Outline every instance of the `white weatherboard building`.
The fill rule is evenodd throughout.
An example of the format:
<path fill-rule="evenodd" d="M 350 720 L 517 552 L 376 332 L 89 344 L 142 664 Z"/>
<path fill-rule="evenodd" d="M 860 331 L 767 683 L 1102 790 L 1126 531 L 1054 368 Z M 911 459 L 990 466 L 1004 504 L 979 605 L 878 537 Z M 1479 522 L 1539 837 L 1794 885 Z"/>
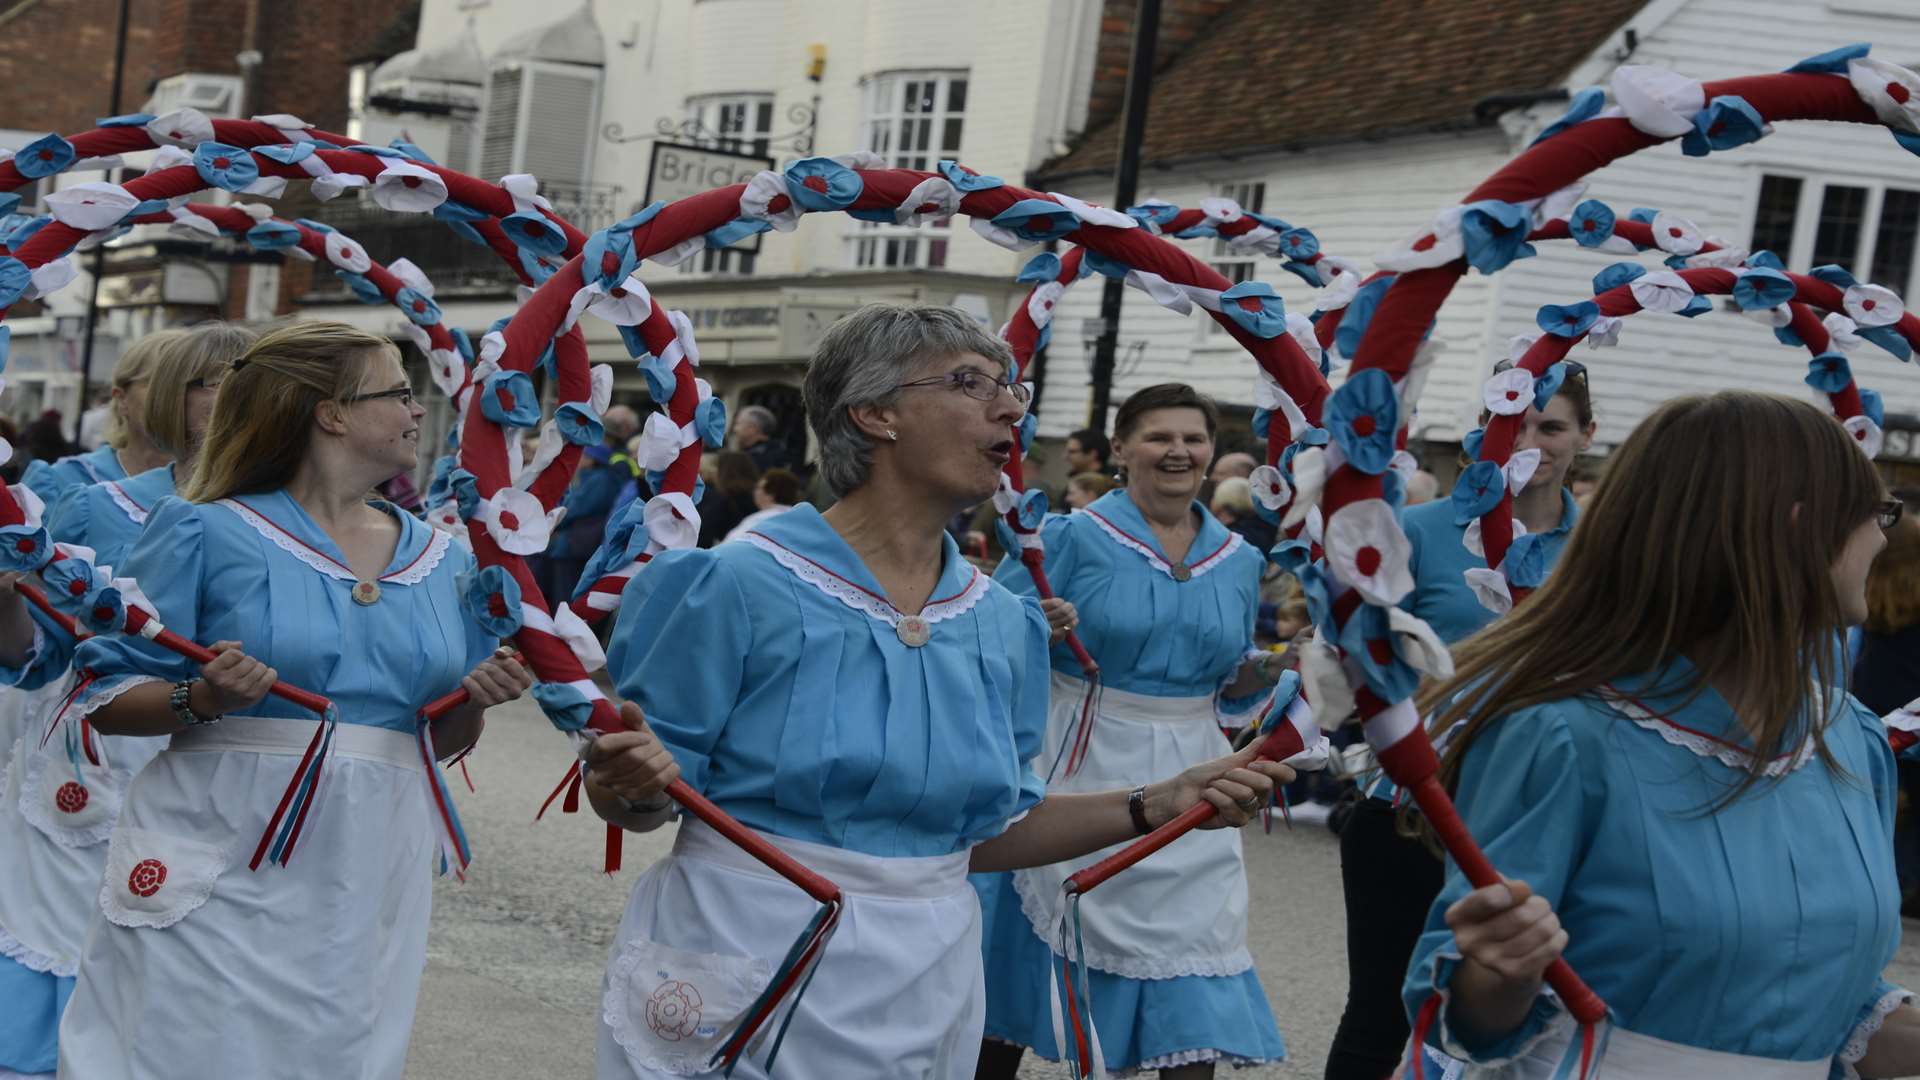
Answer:
<path fill-rule="evenodd" d="M 1920 293 L 1920 162 L 1875 125 L 1787 122 L 1755 144 L 1701 158 L 1683 157 L 1677 141 L 1632 155 L 1591 175 L 1588 193 L 1624 215 L 1636 206 L 1679 214 L 1735 246 L 1772 249 L 1796 272 L 1831 262 L 1907 296 Z M 1561 100 L 1541 103 L 1425 131 L 1351 131 L 1306 145 L 1248 153 L 1247 138 L 1228 136 L 1206 150 L 1157 151 L 1151 124 L 1139 195 L 1189 206 L 1219 194 L 1316 232 L 1326 251 L 1371 265 L 1371 257 L 1412 236 L 1523 148 L 1566 108 Z M 1619 63 L 1665 67 L 1700 81 L 1781 70 L 1807 56 L 1853 42 L 1873 42 L 1873 56 L 1911 67 L 1920 59 L 1920 5 L 1884 0 L 1660 0 L 1629 6 L 1579 45 L 1577 57 L 1529 85 L 1501 80 L 1512 53 L 1455 51 L 1461 70 L 1486 72 L 1479 97 L 1606 85 Z M 1642 314 L 1627 321 L 1616 347 L 1572 354 L 1590 365 L 1600 430 L 1596 452 L 1614 445 L 1659 402 L 1682 393 L 1741 386 L 1815 397 L 1803 383 L 1808 353 L 1779 345 L 1764 325 L 1717 311 L 1696 319 Z M 1481 383 L 1516 334 L 1533 333 L 1539 307 L 1590 298 L 1592 275 L 1617 258 L 1559 242 L 1489 278 L 1473 274 L 1461 281 L 1439 316 L 1435 335 L 1445 346 L 1423 395 L 1413 433 L 1433 443 L 1455 443 L 1477 420 Z M 1207 322 L 1172 315 L 1130 291 L 1122 320 L 1120 373 L 1112 400 L 1157 380 L 1188 380 L 1228 402 L 1251 404 L 1252 371 L 1243 351 Z M 1886 397 L 1889 435 L 1881 463 L 1900 482 L 1919 477 L 1920 448 L 1920 372 L 1867 344 L 1850 355 L 1856 378 Z M 1099 281 L 1071 289 L 1058 308 L 1040 431 L 1059 436 L 1087 420 L 1079 326 L 1098 315 Z M 1314 291 L 1270 258 L 1238 256 L 1211 240 L 1182 242 L 1233 277 L 1266 280 L 1285 296 L 1290 311 L 1311 311 Z M 1159 86 L 1212 82 L 1217 92 L 1250 73 L 1211 54 L 1231 32 L 1205 36 L 1164 73 L 1156 87 L 1155 122 L 1163 100 Z M 1369 70 L 1386 82 L 1375 90 L 1415 108 L 1423 97 L 1393 86 L 1395 57 L 1415 33 L 1401 20 L 1375 19 L 1378 51 L 1354 56 L 1349 70 Z M 1554 43 L 1554 22 L 1571 6 L 1495 3 L 1476 15 L 1497 27 L 1528 9 L 1545 18 L 1508 38 L 1508 49 L 1527 50 Z M 1073 175 L 1086 147 L 1110 136 L 1096 128 L 1077 152 L 1043 167 L 1049 186 L 1093 200 L 1111 192 L 1101 170 Z M 1309 29 L 1292 23 L 1270 31 L 1303 40 Z M 1370 92 L 1356 83 L 1348 102 L 1364 108 Z M 1270 32 L 1250 18 L 1238 36 Z M 1276 93 L 1271 107 L 1285 113 L 1292 96 Z M 1434 447 L 1430 456 L 1443 464 L 1452 448 Z M 1658 269 L 1658 251 L 1639 258 Z"/>
<path fill-rule="evenodd" d="M 874 150 L 902 167 L 929 168 L 950 157 L 1018 183 L 1034 165 L 1063 151 L 1086 116 L 1102 0 L 983 0 L 964 11 L 930 0 L 558 0 L 424 0 L 416 48 L 357 74 L 357 135 L 380 143 L 403 133 L 444 164 L 484 177 L 534 172 L 562 215 L 589 232 L 646 204 L 716 187 L 808 154 Z M 694 322 L 704 375 L 732 408 L 753 402 L 774 407 L 795 443 L 805 438 L 797 393 L 802 364 L 825 326 L 864 301 L 880 298 L 957 304 L 997 328 L 1024 290 L 1012 281 L 1023 260 L 965 229 L 906 229 L 860 222 L 847 215 L 807 214 L 795 232 L 765 234 L 756 249 L 703 253 L 676 267 L 642 266 L 655 301 L 687 312 Z M 450 323 L 476 333 L 512 310 L 512 290 L 494 254 L 459 242 L 442 224 L 348 206 L 344 199 L 321 211 L 383 258 L 407 254 L 437 283 L 437 299 Z M 611 324 L 584 320 L 592 360 L 615 362 L 621 398 L 644 404 L 644 386 Z M 392 333 L 396 320 L 388 309 L 360 305 L 309 296 L 304 309 Z M 1000 28 L 1020 27 L 1019 47 L 1010 48 Z"/>

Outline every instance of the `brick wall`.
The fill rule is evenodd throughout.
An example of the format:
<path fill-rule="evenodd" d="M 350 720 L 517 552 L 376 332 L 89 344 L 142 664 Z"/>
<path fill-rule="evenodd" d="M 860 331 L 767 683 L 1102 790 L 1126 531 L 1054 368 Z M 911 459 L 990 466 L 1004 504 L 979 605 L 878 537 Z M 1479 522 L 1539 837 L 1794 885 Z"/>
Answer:
<path fill-rule="evenodd" d="M 119 0 L 42 0 L 0 28 L 0 128 L 65 133 L 88 129 L 97 117 L 132 111 L 144 98 L 146 85 L 163 73 L 165 62 L 156 45 L 161 8 L 180 5 L 184 0 L 133 0 L 130 8 L 129 35 L 122 104 L 114 109 L 108 99 L 111 85 Z"/>

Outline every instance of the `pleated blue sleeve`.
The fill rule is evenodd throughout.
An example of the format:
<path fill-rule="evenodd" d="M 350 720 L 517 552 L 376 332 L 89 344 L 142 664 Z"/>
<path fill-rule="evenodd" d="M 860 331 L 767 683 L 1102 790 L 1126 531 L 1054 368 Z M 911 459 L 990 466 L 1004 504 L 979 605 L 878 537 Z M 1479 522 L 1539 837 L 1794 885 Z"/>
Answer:
<path fill-rule="evenodd" d="M 187 639 L 197 641 L 204 584 L 206 538 L 201 506 L 170 497 L 157 505 L 116 576 L 133 577 L 158 612 L 163 626 Z M 75 666 L 93 671 L 98 677 L 84 694 L 81 707 L 89 712 L 135 684 L 157 680 L 173 682 L 196 677 L 200 666 L 139 636 L 118 633 L 93 636 L 81 643 L 75 655 Z"/>
<path fill-rule="evenodd" d="M 745 597 L 737 581 L 712 550 L 684 549 L 661 553 L 636 574 L 623 592 L 622 605 L 609 650 L 609 669 L 621 697 L 639 703 L 653 732 L 672 752 L 688 785 L 705 793 L 714 749 L 723 736 L 739 697 L 753 637 Z"/>
<path fill-rule="evenodd" d="M 1020 775 L 1020 791 L 1014 814 L 1008 819 L 1008 825 L 1019 820 L 1045 797 L 1046 782 L 1033 764 L 1043 754 L 1048 720 L 1051 680 L 1048 656 L 1050 629 L 1036 599 L 1023 597 L 1025 631 L 1013 701 L 1014 742 L 1019 761 L 1025 763 Z"/>
<path fill-rule="evenodd" d="M 1597 827 L 1597 809 L 1590 807 L 1575 734 L 1564 716 L 1551 704 L 1517 711 L 1486 728 L 1468 754 L 1460 776 L 1458 806 L 1469 831 L 1504 876 L 1523 881 L 1559 911 L 1571 877 Z M 1407 974 L 1402 996 L 1410 1017 L 1415 1017 L 1436 993 L 1442 1000 L 1439 1019 L 1429 1033 L 1429 1043 L 1458 1058 L 1489 1065 L 1511 1061 L 1540 1039 L 1563 1008 L 1544 991 L 1518 1029 L 1507 1032 L 1469 1032 L 1452 1023 L 1448 1001 L 1451 981 L 1463 960 L 1444 916 L 1447 908 L 1473 889 L 1450 859 L 1442 892 L 1431 907 Z"/>
<path fill-rule="evenodd" d="M 76 641 L 50 617 L 32 605 L 27 605 L 27 613 L 33 625 L 33 642 L 19 666 L 0 665 L 0 686 L 26 690 L 37 689 L 60 677 L 71 664 Z"/>
<path fill-rule="evenodd" d="M 57 542 L 91 547 L 88 538 L 91 521 L 91 500 L 88 496 L 89 485 L 72 485 L 59 490 L 58 497 L 47 514 L 47 526 L 50 537 Z"/>

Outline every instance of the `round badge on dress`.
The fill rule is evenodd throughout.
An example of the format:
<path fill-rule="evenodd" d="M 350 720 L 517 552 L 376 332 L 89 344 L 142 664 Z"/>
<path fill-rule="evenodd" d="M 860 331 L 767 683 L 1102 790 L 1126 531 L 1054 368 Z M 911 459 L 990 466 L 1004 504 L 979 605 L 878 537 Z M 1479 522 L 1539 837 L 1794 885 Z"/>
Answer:
<path fill-rule="evenodd" d="M 931 628 L 927 620 L 920 616 L 911 615 L 902 617 L 896 625 L 896 634 L 902 643 L 913 648 L 918 648 L 927 644 L 931 636 Z"/>
<path fill-rule="evenodd" d="M 1170 575 L 1177 582 L 1185 582 L 1191 579 L 1193 573 L 1185 562 L 1172 562 L 1169 568 Z"/>
<path fill-rule="evenodd" d="M 381 589 L 376 582 L 369 580 L 357 582 L 354 586 L 351 593 L 353 600 L 360 605 L 367 606 L 375 603 L 380 599 Z"/>

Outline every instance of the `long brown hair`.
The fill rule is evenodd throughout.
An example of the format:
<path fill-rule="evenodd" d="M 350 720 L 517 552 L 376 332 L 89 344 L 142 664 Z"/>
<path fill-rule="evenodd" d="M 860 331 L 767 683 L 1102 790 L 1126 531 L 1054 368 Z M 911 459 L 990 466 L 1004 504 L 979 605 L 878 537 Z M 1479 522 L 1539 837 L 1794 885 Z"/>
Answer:
<path fill-rule="evenodd" d="M 1463 723 L 1443 757 L 1441 780 L 1456 787 L 1464 756 L 1492 724 L 1514 710 L 1595 691 L 1615 677 L 1650 672 L 1684 655 L 1697 673 L 1691 685 L 1661 685 L 1656 692 L 1697 695 L 1719 676 L 1736 672 L 1755 687 L 1749 701 L 1737 703 L 1754 744 L 1746 775 L 1716 807 L 1737 798 L 1762 778 L 1767 762 L 1811 742 L 1824 763 L 1838 770 L 1818 724 L 1804 715 L 1812 686 L 1844 686 L 1832 643 L 1844 620 L 1830 571 L 1852 533 L 1873 514 L 1884 489 L 1872 465 L 1836 420 L 1807 403 L 1772 394 L 1727 391 L 1672 399 L 1655 410 L 1620 446 L 1548 581 L 1514 612 L 1454 647 L 1455 676 L 1424 691 L 1419 702 L 1423 713 L 1436 712 L 1434 731 Z"/>
<path fill-rule="evenodd" d="M 181 496 L 193 502 L 210 502 L 236 494 L 271 492 L 287 485 L 307 455 L 316 407 L 327 401 L 342 403 L 363 389 L 378 359 L 395 349 L 390 341 L 337 322 L 300 322 L 277 329 L 260 337 L 234 364 L 216 398 L 205 441 Z"/>

